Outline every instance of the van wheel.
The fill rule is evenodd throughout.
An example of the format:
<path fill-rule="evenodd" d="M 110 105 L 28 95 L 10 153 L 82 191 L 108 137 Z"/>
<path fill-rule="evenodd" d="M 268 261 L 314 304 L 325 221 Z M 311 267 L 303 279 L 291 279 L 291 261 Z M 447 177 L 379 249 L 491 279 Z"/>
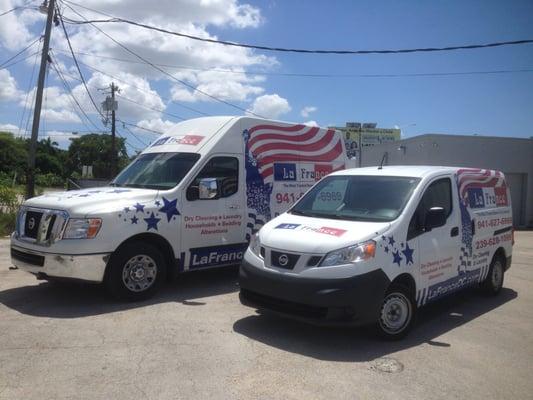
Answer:
<path fill-rule="evenodd" d="M 119 249 L 117 253 L 113 254 L 106 272 L 105 284 L 107 289 L 111 295 L 121 300 L 136 301 L 147 299 L 153 296 L 165 280 L 166 276 L 166 264 L 163 256 L 157 248 L 149 244 L 140 242 L 133 242 L 125 245 Z"/>
<path fill-rule="evenodd" d="M 380 337 L 389 340 L 398 340 L 406 336 L 414 324 L 416 311 L 416 305 L 408 288 L 400 284 L 392 284 L 386 294 L 382 302 L 379 314 L 379 318 L 376 327 L 377 332 Z"/>
<path fill-rule="evenodd" d="M 497 295 L 501 290 L 503 286 L 505 268 L 504 270 L 504 262 L 502 256 L 494 256 L 489 268 L 489 271 L 485 280 L 481 283 L 481 287 L 484 292 L 489 295 Z"/>

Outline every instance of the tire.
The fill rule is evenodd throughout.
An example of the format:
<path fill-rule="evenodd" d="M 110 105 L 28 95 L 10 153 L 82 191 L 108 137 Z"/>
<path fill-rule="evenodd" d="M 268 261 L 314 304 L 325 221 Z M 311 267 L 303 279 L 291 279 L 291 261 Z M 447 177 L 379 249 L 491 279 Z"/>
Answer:
<path fill-rule="evenodd" d="M 485 294 L 494 296 L 500 293 L 503 286 L 505 270 L 505 263 L 504 258 L 499 255 L 495 255 L 492 260 L 489 269 L 487 276 L 481 284 L 481 289 Z"/>
<path fill-rule="evenodd" d="M 167 267 L 165 260 L 160 250 L 153 245 L 141 242 L 130 242 L 119 248 L 117 252 L 113 254 L 108 265 L 104 282 L 107 290 L 114 297 L 120 300 L 133 301 L 138 301 L 147 299 L 151 297 L 157 292 L 161 285 L 166 279 Z"/>
<path fill-rule="evenodd" d="M 392 284 L 389 288 L 383 299 L 380 309 L 377 322 L 375 326 L 377 333 L 382 339 L 391 340 L 398 340 L 404 338 L 412 328 L 415 322 L 416 312 L 416 304 L 410 291 L 406 286 L 399 284 Z"/>

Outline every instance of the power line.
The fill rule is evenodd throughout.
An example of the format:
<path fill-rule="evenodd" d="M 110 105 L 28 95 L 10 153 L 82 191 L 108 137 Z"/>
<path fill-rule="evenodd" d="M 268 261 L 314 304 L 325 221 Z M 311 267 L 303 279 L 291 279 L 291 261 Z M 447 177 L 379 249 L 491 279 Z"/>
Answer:
<path fill-rule="evenodd" d="M 185 120 L 185 118 L 158 108 L 148 106 L 140 102 L 119 94 L 114 95 L 124 100 L 135 104 L 143 108 L 154 111 L 162 113 L 183 121 Z M 80 82 L 81 82 L 81 79 L 73 75 L 63 72 L 63 75 L 67 76 Z M 89 85 L 87 86 L 91 86 L 96 88 L 96 85 L 87 84 Z"/>
<path fill-rule="evenodd" d="M 189 88 L 214 100 L 239 110 L 243 112 L 251 114 L 261 118 L 265 118 L 262 116 L 245 109 L 237 105 L 219 98 L 204 91 L 186 82 L 175 77 L 171 74 L 163 69 L 157 66 L 143 57 L 139 55 L 118 41 L 95 25 L 90 22 L 87 22 L 92 26 L 116 44 L 128 52 L 151 66 L 155 69 L 159 71 L 169 77 L 173 80 Z M 87 19 L 80 14 L 70 6 L 68 4 L 67 7 L 83 19 L 87 21 Z"/>
<path fill-rule="evenodd" d="M 127 122 L 117 118 L 117 121 L 121 122 L 122 124 L 135 127 L 139 129 L 144 130 L 148 132 L 151 132 L 152 134 L 163 135 L 164 133 L 159 131 L 148 128 L 143 127 L 139 125 Z"/>
<path fill-rule="evenodd" d="M 26 56 L 1 67 L 0 66 L 0 70 L 7 69 L 14 65 L 15 65 L 37 54 L 39 54 L 40 50 L 37 51 Z"/>
<path fill-rule="evenodd" d="M 23 110 L 19 124 L 19 128 L 18 133 L 20 136 L 20 133 L 24 119 L 28 106 L 28 100 L 31 88 L 33 83 L 33 79 L 35 72 L 36 67 L 38 58 L 38 54 L 40 53 L 40 44 L 39 47 L 35 55 L 34 63 L 31 74 L 28 84 L 28 88 L 26 92 L 26 96 L 25 97 Z M 27 125 L 29 124 L 26 124 L 26 129 L 24 132 L 24 136 L 26 135 L 27 131 Z M 31 115 L 31 111 L 30 113 L 27 115 Z M 28 120 L 29 120 L 29 116 L 28 116 Z"/>
<path fill-rule="evenodd" d="M 73 110 L 76 114 L 74 103 L 81 112 L 81 113 L 92 126 L 94 126 L 97 131 L 100 131 L 100 128 L 91 120 L 82 107 L 74 95 L 72 89 L 69 84 L 67 80 L 65 79 L 64 74 L 61 70 L 59 64 L 56 62 L 52 62 L 52 66 L 55 71 L 59 77 L 66 91 L 69 96 Z M 86 128 L 88 126 L 83 122 L 83 118 L 78 114 L 79 119 Z M 55 55 L 53 60 L 56 60 Z"/>
<path fill-rule="evenodd" d="M 78 60 L 78 63 L 94 71 L 123 83 L 131 87 L 155 97 L 156 95 L 152 92 L 134 85 L 127 81 L 123 79 L 117 77 L 101 70 L 93 66 Z M 200 115 L 206 116 L 210 116 L 210 114 L 201 111 L 194 108 L 175 101 L 175 100 L 163 97 L 158 94 L 162 99 L 175 104 L 183 108 L 196 113 Z"/>
<path fill-rule="evenodd" d="M 127 131 L 139 142 L 146 147 L 148 146 L 148 144 L 140 139 L 136 134 L 125 125 L 122 127 Z"/>
<path fill-rule="evenodd" d="M 190 67 L 179 65 L 161 64 L 156 64 L 161 67 L 181 69 L 197 71 L 218 72 L 223 73 L 247 75 L 272 76 L 289 77 L 320 78 L 383 78 L 406 77 L 420 77 L 443 76 L 468 75 L 506 74 L 513 73 L 524 73 L 533 72 L 533 69 L 511 69 L 489 70 L 461 71 L 451 71 L 419 73 L 378 74 L 339 74 L 317 73 L 291 73 L 252 71 L 238 71 L 216 68 L 208 68 Z M 77 55 L 87 56 L 97 58 L 112 60 L 126 63 L 139 64 L 145 64 L 144 62 L 100 55 L 90 53 L 76 52 Z M 65 51 L 55 49 L 56 52 L 67 54 Z"/>
<path fill-rule="evenodd" d="M 255 45 L 205 38 L 173 31 L 117 17 L 89 8 L 68 0 L 63 0 L 65 2 L 96 13 L 110 17 L 110 19 L 91 20 L 79 21 L 69 19 L 66 21 L 75 24 L 86 24 L 103 23 L 124 23 L 150 30 L 203 42 L 250 49 L 283 52 L 313 54 L 359 55 L 368 54 L 398 54 L 428 52 L 437 52 L 461 50 L 467 50 L 515 45 L 533 44 L 533 39 L 527 39 L 487 43 L 440 47 L 397 49 L 357 50 L 334 50 L 312 49 L 306 49 L 275 47 Z"/>
<path fill-rule="evenodd" d="M 56 7 L 56 11 L 60 20 L 62 28 L 70 50 L 76 67 L 84 87 L 88 95 L 90 100 L 97 112 L 103 119 L 104 116 L 97 105 L 88 88 L 73 50 L 68 33 L 64 24 L 62 16 L 60 13 L 59 7 Z"/>
<path fill-rule="evenodd" d="M 0 66 L 1 67 L 8 63 L 27 50 L 33 46 L 36 42 L 40 41 L 41 37 L 40 36 L 36 38 L 25 47 L 13 56 L 1 63 Z"/>
<path fill-rule="evenodd" d="M 27 7 L 28 5 L 29 4 L 35 0 L 28 0 L 23 6 L 19 6 L 13 7 L 13 8 L 1 13 L 0 16 L 0 17 L 8 14 L 15 11 L 23 9 L 34 9 L 37 7 Z"/>

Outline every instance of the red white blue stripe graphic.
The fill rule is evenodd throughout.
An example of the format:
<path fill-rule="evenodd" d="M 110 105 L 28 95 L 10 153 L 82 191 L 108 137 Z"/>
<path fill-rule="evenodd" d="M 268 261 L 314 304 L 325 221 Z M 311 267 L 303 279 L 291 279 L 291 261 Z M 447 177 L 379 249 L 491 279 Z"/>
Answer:
<path fill-rule="evenodd" d="M 265 182 L 272 182 L 273 164 L 279 162 L 317 162 L 330 163 L 338 169 L 344 168 L 344 162 L 342 140 L 332 129 L 326 130 L 300 124 L 290 126 L 258 125 L 249 129 L 248 149 L 258 164 L 259 171 Z"/>
<path fill-rule="evenodd" d="M 467 196 L 469 188 L 486 188 L 505 187 L 505 182 L 503 174 L 499 171 L 484 169 L 465 168 L 458 170 L 457 174 L 460 197 L 464 200 Z"/>

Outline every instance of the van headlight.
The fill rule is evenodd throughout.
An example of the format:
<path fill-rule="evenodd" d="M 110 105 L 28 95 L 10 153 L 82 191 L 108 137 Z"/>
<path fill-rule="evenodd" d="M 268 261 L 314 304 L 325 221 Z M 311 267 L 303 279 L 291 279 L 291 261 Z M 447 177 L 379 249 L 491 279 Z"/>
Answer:
<path fill-rule="evenodd" d="M 94 238 L 97 234 L 101 226 L 102 222 L 101 218 L 72 218 L 69 219 L 63 235 L 63 239 L 90 239 Z"/>
<path fill-rule="evenodd" d="M 262 257 L 260 253 L 260 249 L 261 245 L 259 237 L 259 232 L 255 232 L 257 233 L 253 234 L 250 240 L 249 247 L 252 252 L 253 253 L 258 257 Z"/>
<path fill-rule="evenodd" d="M 368 260 L 375 256 L 376 242 L 370 239 L 369 241 L 333 251 L 327 254 L 319 266 L 331 266 L 355 263 Z"/>

